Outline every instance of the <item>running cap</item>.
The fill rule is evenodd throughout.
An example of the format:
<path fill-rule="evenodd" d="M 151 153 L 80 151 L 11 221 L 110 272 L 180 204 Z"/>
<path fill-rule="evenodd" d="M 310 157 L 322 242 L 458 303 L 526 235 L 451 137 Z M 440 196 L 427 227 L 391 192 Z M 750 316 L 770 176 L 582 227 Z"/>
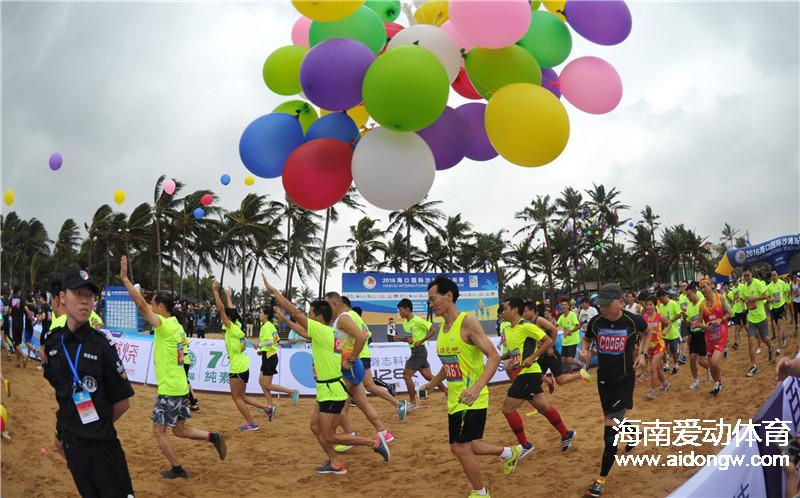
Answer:
<path fill-rule="evenodd" d="M 614 301 L 619 299 L 623 299 L 624 295 L 623 291 L 619 285 L 615 284 L 605 284 L 599 289 L 597 301 L 598 305 L 606 305 L 610 304 Z"/>

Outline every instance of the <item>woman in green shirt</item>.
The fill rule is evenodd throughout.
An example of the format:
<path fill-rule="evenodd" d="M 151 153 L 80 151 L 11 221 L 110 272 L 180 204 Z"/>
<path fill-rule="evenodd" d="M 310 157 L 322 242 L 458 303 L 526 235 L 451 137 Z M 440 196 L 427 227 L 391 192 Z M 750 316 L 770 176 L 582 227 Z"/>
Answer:
<path fill-rule="evenodd" d="M 278 358 L 278 349 L 280 338 L 277 330 L 272 321 L 274 317 L 274 311 L 267 305 L 263 305 L 260 310 L 259 317 L 261 324 L 258 343 L 254 345 L 257 349 L 262 361 L 259 382 L 269 408 L 266 413 L 270 422 L 274 418 L 276 410 L 271 393 L 273 391 L 291 395 L 293 406 L 297 404 L 299 399 L 299 390 L 293 390 L 277 384 L 272 384 L 273 376 L 277 374 Z"/>
<path fill-rule="evenodd" d="M 249 379 L 249 370 L 250 362 L 249 357 L 245 354 L 246 346 L 245 335 L 240 325 L 231 321 L 227 314 L 219 293 L 219 283 L 213 280 L 212 289 L 216 305 L 225 333 L 224 340 L 230 363 L 230 370 L 229 383 L 232 397 L 236 406 L 248 423 L 239 427 L 240 431 L 257 431 L 260 427 L 254 420 L 247 405 L 255 406 L 267 412 L 269 406 L 265 403 L 251 398 L 246 395 L 246 386 Z"/>

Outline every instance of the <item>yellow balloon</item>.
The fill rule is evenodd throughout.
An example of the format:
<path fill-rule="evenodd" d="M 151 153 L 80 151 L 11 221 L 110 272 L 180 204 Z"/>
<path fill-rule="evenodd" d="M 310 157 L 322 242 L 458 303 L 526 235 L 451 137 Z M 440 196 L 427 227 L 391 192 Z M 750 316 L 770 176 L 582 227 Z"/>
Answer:
<path fill-rule="evenodd" d="M 14 203 L 15 199 L 15 194 L 13 190 L 9 188 L 5 191 L 4 196 L 4 201 L 6 205 L 10 206 Z"/>
<path fill-rule="evenodd" d="M 369 118 L 368 112 L 363 104 L 360 104 L 346 111 L 347 115 L 353 120 L 359 129 L 365 126 Z M 324 109 L 320 109 L 320 115 L 323 116 L 331 113 L 335 111 L 324 110 Z"/>
<path fill-rule="evenodd" d="M 428 24 L 438 26 L 440 26 L 449 19 L 448 1 L 443 0 L 428 0 L 415 11 L 414 16 L 417 23 L 422 24 Z"/>
<path fill-rule="evenodd" d="M 551 12 L 557 16 L 562 22 L 566 22 L 566 18 L 563 14 L 566 4 L 566 0 L 541 0 L 547 10 Z"/>
<path fill-rule="evenodd" d="M 119 189 L 114 192 L 114 200 L 118 205 L 122 205 L 124 202 L 126 198 L 126 194 L 124 190 L 120 189 Z"/>
<path fill-rule="evenodd" d="M 330 22 L 340 20 L 353 14 L 364 2 L 364 0 L 292 0 L 292 3 L 297 10 L 306 17 L 313 20 L 325 22 Z"/>
<path fill-rule="evenodd" d="M 254 184 L 255 180 L 255 178 L 251 175 L 249 175 L 245 177 L 244 182 L 247 186 L 251 186 Z"/>
<path fill-rule="evenodd" d="M 485 113 L 485 122 L 488 138 L 495 149 L 502 157 L 517 165 L 529 167 L 541 166 L 550 162 L 560 155 L 566 146 L 569 136 L 570 125 L 566 110 L 557 97 L 543 87 L 527 83 L 513 83 L 500 88 L 489 100 Z"/>

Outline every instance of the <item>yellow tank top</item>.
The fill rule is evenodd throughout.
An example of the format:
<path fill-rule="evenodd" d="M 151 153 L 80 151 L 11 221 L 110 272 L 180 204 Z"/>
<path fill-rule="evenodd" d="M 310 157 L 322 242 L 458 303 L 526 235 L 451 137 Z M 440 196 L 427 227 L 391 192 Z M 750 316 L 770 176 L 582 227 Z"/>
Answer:
<path fill-rule="evenodd" d="M 489 392 L 488 387 L 484 386 L 479 395 L 478 399 L 470 406 L 459 402 L 459 398 L 462 392 L 473 384 L 484 372 L 484 353 L 474 345 L 468 344 L 463 341 L 460 332 L 463 321 L 467 313 L 461 312 L 448 331 L 440 330 L 436 345 L 436 349 L 446 376 L 448 389 L 448 413 L 451 414 L 466 410 L 487 409 L 489 401 Z"/>

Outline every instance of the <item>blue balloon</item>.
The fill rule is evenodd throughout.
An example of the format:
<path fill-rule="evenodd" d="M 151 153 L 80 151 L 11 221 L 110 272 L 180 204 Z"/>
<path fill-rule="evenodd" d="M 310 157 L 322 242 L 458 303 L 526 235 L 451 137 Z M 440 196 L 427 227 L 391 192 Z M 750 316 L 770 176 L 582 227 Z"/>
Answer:
<path fill-rule="evenodd" d="M 221 184 L 223 185 L 227 185 L 230 183 L 231 179 L 230 175 L 226 174 L 223 174 L 220 179 Z"/>
<path fill-rule="evenodd" d="M 357 143 L 360 138 L 359 129 L 353 120 L 344 112 L 335 112 L 321 117 L 314 122 L 309 128 L 306 134 L 306 141 L 325 138 L 340 140 L 353 146 Z"/>
<path fill-rule="evenodd" d="M 198 207 L 193 211 L 193 215 L 195 219 L 201 219 L 205 216 L 205 212 L 202 208 Z"/>
<path fill-rule="evenodd" d="M 240 158 L 247 169 L 253 174 L 262 178 L 276 178 L 281 176 L 287 157 L 304 142 L 303 131 L 297 116 L 281 113 L 274 113 L 259 117 L 247 126 L 241 137 L 239 145 Z"/>

